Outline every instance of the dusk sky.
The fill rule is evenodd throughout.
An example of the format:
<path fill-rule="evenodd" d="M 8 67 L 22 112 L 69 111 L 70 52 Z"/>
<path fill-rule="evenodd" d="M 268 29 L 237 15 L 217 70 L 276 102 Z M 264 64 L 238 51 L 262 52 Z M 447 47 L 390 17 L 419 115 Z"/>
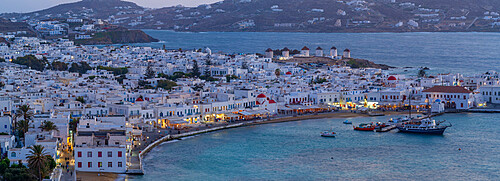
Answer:
<path fill-rule="evenodd" d="M 9 12 L 29 12 L 48 8 L 62 3 L 75 2 L 80 0 L 1 0 L 0 13 Z M 134 2 L 141 6 L 155 8 L 177 5 L 181 4 L 185 6 L 196 6 L 202 4 L 213 3 L 222 0 L 125 0 L 128 1 Z"/>

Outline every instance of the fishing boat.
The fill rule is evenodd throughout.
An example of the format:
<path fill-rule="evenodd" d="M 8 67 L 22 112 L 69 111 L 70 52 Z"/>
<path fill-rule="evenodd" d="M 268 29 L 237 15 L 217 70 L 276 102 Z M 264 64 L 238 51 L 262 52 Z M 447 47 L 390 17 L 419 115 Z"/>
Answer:
<path fill-rule="evenodd" d="M 321 133 L 321 136 L 324 137 L 335 137 L 336 135 L 336 133 L 332 131 L 325 131 Z"/>
<path fill-rule="evenodd" d="M 442 135 L 446 129 L 447 128 L 453 126 L 450 124 L 447 125 L 441 124 L 445 121 L 436 123 L 436 121 L 428 118 L 427 119 L 417 120 L 415 120 L 402 124 L 402 126 L 397 127 L 399 130 L 399 132 L 406 133 L 412 133 L 427 134 Z"/>
<path fill-rule="evenodd" d="M 375 127 L 373 124 L 369 124 L 363 123 L 363 124 L 358 125 L 360 126 L 353 126 L 354 130 L 363 131 L 372 131 L 376 128 Z"/>
<path fill-rule="evenodd" d="M 352 122 L 347 120 L 346 120 L 342 123 L 347 124 L 352 124 Z"/>

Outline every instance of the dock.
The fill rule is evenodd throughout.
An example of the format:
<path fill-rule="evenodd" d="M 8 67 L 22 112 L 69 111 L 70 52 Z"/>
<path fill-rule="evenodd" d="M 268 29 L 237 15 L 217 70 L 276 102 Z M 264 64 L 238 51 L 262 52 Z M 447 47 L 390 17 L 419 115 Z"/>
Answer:
<path fill-rule="evenodd" d="M 391 125 L 380 129 L 376 129 L 373 131 L 378 132 L 387 132 L 396 128 L 397 126 L 397 124 L 393 124 Z"/>

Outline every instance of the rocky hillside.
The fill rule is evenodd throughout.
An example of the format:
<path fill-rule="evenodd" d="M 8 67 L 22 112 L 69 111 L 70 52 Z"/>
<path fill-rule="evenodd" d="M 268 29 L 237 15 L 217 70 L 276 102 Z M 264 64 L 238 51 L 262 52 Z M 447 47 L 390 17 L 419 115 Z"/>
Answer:
<path fill-rule="evenodd" d="M 94 34 L 93 38 L 91 39 L 79 40 L 74 40 L 76 44 L 92 45 L 99 44 L 119 44 L 132 43 L 142 43 L 157 42 L 158 40 L 151 37 L 142 31 L 138 30 L 117 30 L 115 31 L 101 32 Z"/>
<path fill-rule="evenodd" d="M 36 12 L 23 14 L 5 14 L 1 16 L 18 20 L 23 20 L 72 17 L 89 19 L 94 18 L 100 18 L 112 24 L 137 29 L 163 29 L 181 31 L 276 31 L 299 32 L 382 32 L 435 31 L 500 31 L 500 1 L 493 0 L 340 0 L 225 0 L 217 3 L 195 7 L 184 7 L 180 6 L 151 9 L 140 7 L 133 3 L 117 0 L 85 0 L 79 2 L 59 5 L 48 9 Z"/>

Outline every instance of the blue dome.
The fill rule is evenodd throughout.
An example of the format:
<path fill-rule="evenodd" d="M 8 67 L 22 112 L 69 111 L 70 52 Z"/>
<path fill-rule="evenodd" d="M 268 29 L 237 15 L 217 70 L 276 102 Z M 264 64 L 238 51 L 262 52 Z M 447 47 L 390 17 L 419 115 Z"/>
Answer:
<path fill-rule="evenodd" d="M 441 100 L 440 99 L 436 99 L 435 102 L 441 102 Z"/>

